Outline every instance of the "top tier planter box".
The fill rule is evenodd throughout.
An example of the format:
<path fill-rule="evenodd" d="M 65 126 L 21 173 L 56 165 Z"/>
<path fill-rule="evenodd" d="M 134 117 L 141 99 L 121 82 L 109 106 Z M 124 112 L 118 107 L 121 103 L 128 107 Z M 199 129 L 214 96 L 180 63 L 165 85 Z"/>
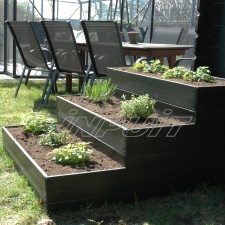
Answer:
<path fill-rule="evenodd" d="M 107 73 L 107 78 L 110 78 L 112 83 L 117 85 L 118 89 L 140 95 L 147 94 L 152 98 L 169 104 L 190 110 L 196 113 L 196 123 L 199 123 L 207 121 L 215 122 L 224 121 L 225 105 L 225 80 L 223 85 L 219 85 L 207 83 L 200 85 L 196 86 L 192 83 L 188 84 L 180 82 L 173 81 L 168 79 L 163 79 L 140 73 L 123 68 L 108 68 Z M 218 81 L 224 79 L 214 78 Z"/>

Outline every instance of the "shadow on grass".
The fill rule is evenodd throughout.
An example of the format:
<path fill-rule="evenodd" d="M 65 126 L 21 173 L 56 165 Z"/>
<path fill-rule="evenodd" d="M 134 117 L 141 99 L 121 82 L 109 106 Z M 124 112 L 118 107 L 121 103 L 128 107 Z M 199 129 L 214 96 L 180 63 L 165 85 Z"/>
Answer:
<path fill-rule="evenodd" d="M 34 101 L 33 110 L 35 112 L 43 110 L 47 111 L 51 114 L 53 114 L 57 113 L 56 102 L 56 100 L 54 99 L 49 99 L 48 103 L 46 104 L 41 104 L 41 98 L 39 98 Z"/>

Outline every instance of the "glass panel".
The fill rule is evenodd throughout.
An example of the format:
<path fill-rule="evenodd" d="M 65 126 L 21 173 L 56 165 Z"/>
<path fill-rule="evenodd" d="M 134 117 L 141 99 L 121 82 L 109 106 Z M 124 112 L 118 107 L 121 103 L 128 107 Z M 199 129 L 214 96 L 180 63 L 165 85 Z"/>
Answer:
<path fill-rule="evenodd" d="M 0 0 L 0 72 L 3 72 L 4 70 L 4 0 Z"/>
<path fill-rule="evenodd" d="M 89 0 L 17 0 L 17 20 L 31 20 L 35 21 L 56 19 L 57 20 L 70 20 L 71 23 L 74 30 L 81 31 L 80 22 L 81 19 L 101 20 L 116 20 L 120 24 L 122 18 L 123 27 L 148 27 L 144 42 L 150 42 L 150 35 L 156 26 L 173 26 L 184 27 L 185 31 L 184 35 L 187 34 L 189 27 L 194 26 L 194 21 L 196 17 L 196 0 L 119 0 L 90 0 L 91 3 L 90 12 L 88 12 L 89 6 L 88 7 Z M 4 0 L 0 0 L 0 65 L 2 63 L 3 51 L 3 42 L 1 37 L 3 32 L 4 10 L 3 4 Z M 8 35 L 7 58 L 7 71 L 12 72 L 13 52 L 11 35 Z M 8 20 L 13 20 L 13 4 L 14 0 L 8 0 L 8 14 L 7 16 Z M 20 74 L 22 63 L 19 54 L 17 54 L 17 74 Z M 152 21 L 152 5 L 155 1 L 154 21 Z M 185 35 L 181 40 L 185 41 Z M 0 70 L 0 72 L 4 68 L 0 66 Z M 154 27 L 150 27 L 152 23 Z M 120 14 L 122 10 L 123 15 Z"/>

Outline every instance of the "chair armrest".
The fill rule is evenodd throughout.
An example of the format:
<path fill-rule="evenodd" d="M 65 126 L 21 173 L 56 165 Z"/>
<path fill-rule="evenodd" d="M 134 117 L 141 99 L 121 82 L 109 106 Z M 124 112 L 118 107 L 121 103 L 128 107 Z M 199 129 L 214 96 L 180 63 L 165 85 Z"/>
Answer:
<path fill-rule="evenodd" d="M 42 51 L 47 62 L 52 62 L 53 60 L 53 58 L 51 52 L 50 53 L 49 49 L 45 48 L 41 48 Z"/>
<path fill-rule="evenodd" d="M 182 60 L 183 61 L 193 61 L 196 59 L 194 58 L 181 58 L 175 61 L 177 62 L 174 63 L 174 67 L 180 66 L 179 65 Z"/>

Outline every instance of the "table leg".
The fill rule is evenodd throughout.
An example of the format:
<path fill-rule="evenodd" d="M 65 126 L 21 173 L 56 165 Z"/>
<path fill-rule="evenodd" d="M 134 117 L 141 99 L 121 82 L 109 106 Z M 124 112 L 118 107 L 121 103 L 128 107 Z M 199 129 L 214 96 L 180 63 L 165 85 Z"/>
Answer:
<path fill-rule="evenodd" d="M 67 74 L 66 77 L 66 91 L 71 93 L 72 91 L 72 74 Z"/>
<path fill-rule="evenodd" d="M 161 65 L 165 64 L 164 63 L 164 57 L 157 57 L 160 61 Z"/>
<path fill-rule="evenodd" d="M 176 60 L 176 56 L 171 56 L 166 58 L 168 58 L 168 60 L 169 68 L 173 68 L 174 66 L 174 64 Z"/>

